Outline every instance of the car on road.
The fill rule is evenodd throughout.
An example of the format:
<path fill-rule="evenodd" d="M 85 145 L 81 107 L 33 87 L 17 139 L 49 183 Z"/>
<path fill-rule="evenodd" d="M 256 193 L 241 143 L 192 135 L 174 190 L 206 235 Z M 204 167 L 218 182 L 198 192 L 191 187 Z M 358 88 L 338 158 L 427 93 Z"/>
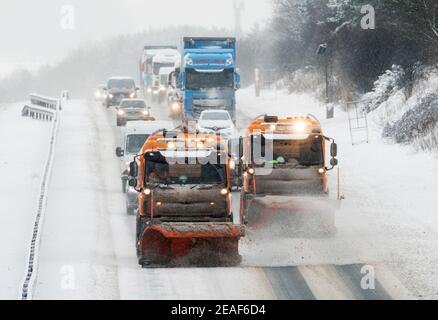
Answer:
<path fill-rule="evenodd" d="M 206 110 L 201 113 L 197 125 L 199 131 L 204 132 L 220 134 L 223 138 L 228 139 L 233 136 L 236 132 L 235 126 L 229 113 L 225 110 Z"/>
<path fill-rule="evenodd" d="M 107 85 L 104 89 L 105 93 L 105 98 L 102 103 L 107 107 L 118 105 L 123 99 L 130 98 L 137 98 L 139 89 L 136 85 L 134 79 L 130 77 L 112 77 L 107 81 Z"/>
<path fill-rule="evenodd" d="M 150 108 L 148 108 L 144 100 L 140 99 L 123 99 L 120 104 L 116 109 L 117 111 L 116 116 L 116 120 L 117 126 L 125 126 L 128 121 L 135 121 L 139 120 L 148 121 L 155 120 L 150 114 Z"/>
<path fill-rule="evenodd" d="M 146 122 L 142 121 L 132 121 L 134 122 L 129 122 L 125 128 L 123 138 L 123 147 L 116 147 L 116 156 L 121 159 L 121 172 L 122 190 L 126 195 L 126 209 L 128 214 L 133 214 L 137 207 L 137 197 L 138 193 L 131 187 L 128 186 L 129 168 L 129 164 L 138 153 L 149 136 L 158 130 L 163 129 L 171 130 L 175 127 L 172 121 L 150 121 Z"/>

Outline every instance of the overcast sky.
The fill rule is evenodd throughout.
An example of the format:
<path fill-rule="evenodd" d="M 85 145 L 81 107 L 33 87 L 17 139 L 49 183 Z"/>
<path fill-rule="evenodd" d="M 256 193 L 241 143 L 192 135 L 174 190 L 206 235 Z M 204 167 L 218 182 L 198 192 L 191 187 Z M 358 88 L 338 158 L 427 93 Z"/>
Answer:
<path fill-rule="evenodd" d="M 44 63 L 53 63 L 65 56 L 68 51 L 81 45 L 117 34 L 125 34 L 144 30 L 150 27 L 157 27 L 171 25 L 194 24 L 204 26 L 213 26 L 229 28 L 234 28 L 233 0 L 0 0 L 0 72 L 9 71 L 12 67 L 37 65 Z M 244 30 L 248 30 L 256 23 L 264 24 L 270 13 L 270 0 L 239 0 L 244 2 L 244 10 L 242 14 L 242 26 Z M 75 30 L 66 30 L 61 27 L 62 22 L 69 27 L 68 13 L 62 11 L 66 5 L 74 8 Z"/>

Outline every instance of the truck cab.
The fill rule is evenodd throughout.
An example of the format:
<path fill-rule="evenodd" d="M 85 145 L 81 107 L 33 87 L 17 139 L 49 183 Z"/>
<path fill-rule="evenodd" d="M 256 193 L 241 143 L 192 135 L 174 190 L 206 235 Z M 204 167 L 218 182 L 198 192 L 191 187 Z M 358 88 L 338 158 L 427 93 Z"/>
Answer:
<path fill-rule="evenodd" d="M 233 38 L 184 38 L 182 46 L 182 59 L 178 82 L 179 86 L 183 92 L 183 117 L 196 120 L 198 119 L 202 111 L 212 109 L 219 109 L 228 111 L 234 121 L 237 113 L 235 111 L 236 106 L 235 91 L 240 88 L 240 78 L 236 68 L 236 40 Z"/>
<path fill-rule="evenodd" d="M 327 173 L 338 164 L 337 155 L 337 146 L 333 139 L 325 136 L 318 120 L 312 116 L 300 116 L 281 118 L 274 116 L 262 115 L 252 121 L 247 130 L 243 142 L 243 185 L 241 195 L 241 216 L 244 221 L 249 222 L 257 220 L 263 215 L 269 215 L 269 211 L 274 215 L 278 215 L 282 212 L 287 212 L 289 216 L 295 215 L 302 220 L 312 215 L 308 212 L 313 212 L 329 231 L 334 229 L 334 209 L 338 202 L 329 199 L 328 177 Z M 328 156 L 326 152 L 326 142 L 330 142 L 330 150 Z M 328 164 L 327 157 L 331 158 Z"/>
<path fill-rule="evenodd" d="M 140 264 L 152 261 L 166 264 L 172 259 L 188 255 L 195 246 L 208 253 L 200 255 L 203 260 L 208 259 L 212 255 L 224 255 L 236 262 L 241 261 L 238 252 L 238 240 L 244 234 L 242 226 L 234 225 L 231 205 L 230 160 L 226 146 L 219 136 L 208 134 L 192 134 L 182 131 L 168 132 L 164 131 L 155 134 L 146 141 L 138 157 L 138 161 L 132 162 L 130 172 L 131 178 L 130 185 L 135 186 L 138 192 L 137 235 L 137 252 Z"/>

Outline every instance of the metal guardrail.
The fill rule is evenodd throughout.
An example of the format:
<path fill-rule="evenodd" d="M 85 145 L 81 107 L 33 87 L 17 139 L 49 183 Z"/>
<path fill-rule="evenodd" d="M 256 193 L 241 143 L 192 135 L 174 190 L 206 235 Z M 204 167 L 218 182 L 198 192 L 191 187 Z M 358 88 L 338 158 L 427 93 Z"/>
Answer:
<path fill-rule="evenodd" d="M 29 117 L 33 119 L 47 121 L 53 121 L 56 113 L 60 108 L 60 100 L 53 98 L 35 94 L 30 94 L 30 104 L 23 107 L 22 112 L 22 116 Z"/>
<path fill-rule="evenodd" d="M 31 106 L 25 106 L 23 112 L 28 110 L 28 116 L 37 119 L 45 119 L 53 122 L 49 144 L 48 154 L 43 173 L 43 177 L 41 182 L 37 205 L 35 218 L 32 230 L 31 241 L 29 247 L 28 258 L 25 269 L 25 273 L 20 293 L 21 300 L 29 300 L 33 298 L 33 293 L 38 270 L 39 246 L 41 239 L 41 231 L 45 213 L 47 202 L 49 183 L 53 165 L 59 124 L 59 119 L 60 101 L 57 99 L 45 97 L 34 94 L 30 96 L 31 98 Z"/>

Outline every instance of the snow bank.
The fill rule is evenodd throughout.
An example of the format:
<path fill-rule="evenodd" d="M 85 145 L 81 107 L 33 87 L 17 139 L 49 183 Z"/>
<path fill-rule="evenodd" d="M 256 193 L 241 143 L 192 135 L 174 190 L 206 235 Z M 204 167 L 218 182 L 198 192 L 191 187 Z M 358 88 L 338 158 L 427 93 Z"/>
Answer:
<path fill-rule="evenodd" d="M 24 103 L 6 105 L 0 105 L 0 176 L 2 181 L 0 188 L 0 299 L 18 299 L 22 283 L 35 214 L 39 189 L 44 166 L 48 151 L 51 123 L 39 121 L 21 117 L 21 109 Z"/>
<path fill-rule="evenodd" d="M 414 145 L 417 149 L 432 150 L 438 148 L 438 108 L 437 104 L 438 98 L 438 71 L 437 67 L 425 67 L 420 65 L 416 65 L 413 74 L 413 81 L 407 81 L 405 72 L 400 66 L 394 66 L 383 75 L 376 81 L 374 90 L 364 95 L 363 99 L 368 101 L 365 107 L 366 111 L 370 113 L 371 118 L 381 126 L 384 137 L 393 139 L 397 143 L 408 143 Z"/>

